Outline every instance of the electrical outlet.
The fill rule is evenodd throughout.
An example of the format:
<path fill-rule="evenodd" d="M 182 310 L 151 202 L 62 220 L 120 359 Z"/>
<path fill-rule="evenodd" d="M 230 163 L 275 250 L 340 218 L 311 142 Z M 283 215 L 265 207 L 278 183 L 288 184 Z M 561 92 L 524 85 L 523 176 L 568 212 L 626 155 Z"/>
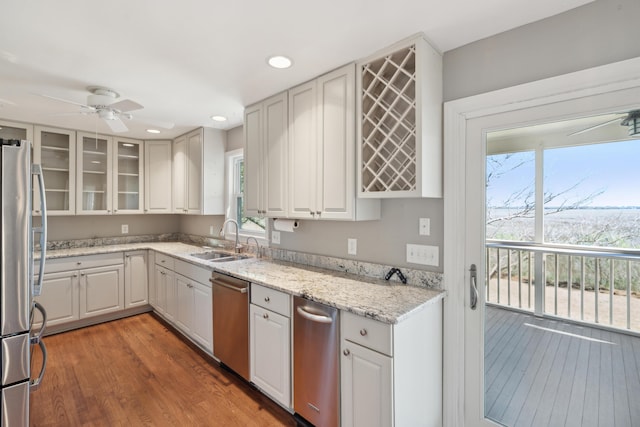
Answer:
<path fill-rule="evenodd" d="M 127 224 L 122 224 L 121 226 L 121 230 L 122 234 L 127 234 L 129 233 L 129 229 Z"/>
<path fill-rule="evenodd" d="M 430 218 L 420 218 L 419 221 L 419 235 L 429 236 L 430 234 Z"/>
<path fill-rule="evenodd" d="M 209 235 L 214 235 L 214 226 L 212 225 L 210 225 L 209 230 Z"/>
<path fill-rule="evenodd" d="M 352 238 L 348 238 L 348 254 L 351 255 L 357 255 L 357 239 Z"/>
<path fill-rule="evenodd" d="M 409 263 L 419 264 L 423 265 L 438 266 L 439 264 L 439 247 L 426 245 L 406 244 L 406 261 Z"/>
<path fill-rule="evenodd" d="M 271 234 L 271 239 L 272 243 L 276 244 L 280 244 L 280 231 L 272 231 Z"/>

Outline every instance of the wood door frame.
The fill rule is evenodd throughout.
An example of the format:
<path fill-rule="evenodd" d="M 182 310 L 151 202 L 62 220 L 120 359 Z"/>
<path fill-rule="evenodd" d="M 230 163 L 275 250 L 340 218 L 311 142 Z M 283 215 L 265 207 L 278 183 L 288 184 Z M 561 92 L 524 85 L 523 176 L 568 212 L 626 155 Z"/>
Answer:
<path fill-rule="evenodd" d="M 443 385 L 443 420 L 445 426 L 462 426 L 465 422 L 464 382 L 465 378 L 464 365 L 465 339 L 464 320 L 465 310 L 469 302 L 467 267 L 465 263 L 465 162 L 467 121 L 471 119 L 548 104 L 640 86 L 640 57 L 631 59 L 470 97 L 444 103 L 444 242 L 444 289 L 448 292 L 444 304 Z"/>

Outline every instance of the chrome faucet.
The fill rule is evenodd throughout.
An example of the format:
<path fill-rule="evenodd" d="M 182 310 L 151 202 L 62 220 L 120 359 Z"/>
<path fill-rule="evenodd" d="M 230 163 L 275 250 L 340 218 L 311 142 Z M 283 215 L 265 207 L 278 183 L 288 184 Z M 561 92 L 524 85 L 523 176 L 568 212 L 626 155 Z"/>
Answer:
<path fill-rule="evenodd" d="M 249 236 L 246 241 L 247 247 L 249 244 L 249 240 L 252 239 L 253 239 L 256 245 L 256 254 L 257 258 L 261 258 L 261 248 L 257 239 L 253 236 Z"/>
<path fill-rule="evenodd" d="M 240 251 L 241 246 L 239 244 L 239 226 L 236 220 L 231 218 L 225 220 L 220 231 L 220 236 L 225 237 L 225 230 L 228 223 L 232 223 L 235 224 L 236 229 L 235 238 L 235 244 L 234 249 L 235 253 L 239 253 Z"/>

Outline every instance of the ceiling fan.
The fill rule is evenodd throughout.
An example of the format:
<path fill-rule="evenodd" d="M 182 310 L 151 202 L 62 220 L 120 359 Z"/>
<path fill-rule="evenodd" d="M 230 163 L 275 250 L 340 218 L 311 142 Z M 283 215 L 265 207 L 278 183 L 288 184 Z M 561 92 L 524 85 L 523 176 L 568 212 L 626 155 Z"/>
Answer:
<path fill-rule="evenodd" d="M 127 99 L 119 100 L 120 95 L 112 89 L 96 86 L 91 86 L 87 88 L 90 93 L 85 104 L 48 95 L 42 94 L 41 96 L 58 101 L 82 107 L 82 110 L 71 114 L 94 114 L 98 117 L 104 120 L 111 130 L 116 133 L 125 132 L 129 130 L 122 120 L 123 119 L 131 120 L 134 116 L 129 112 L 143 109 L 143 106 L 133 101 Z M 138 118 L 138 120 L 163 128 L 170 129 L 174 127 L 173 123 L 168 122 L 152 121 Z"/>
<path fill-rule="evenodd" d="M 640 109 L 631 110 L 631 111 L 619 114 L 619 117 L 591 126 L 569 134 L 568 136 L 572 136 L 584 133 L 616 122 L 620 121 L 620 125 L 628 128 L 628 132 L 629 136 L 636 136 L 640 135 Z"/>

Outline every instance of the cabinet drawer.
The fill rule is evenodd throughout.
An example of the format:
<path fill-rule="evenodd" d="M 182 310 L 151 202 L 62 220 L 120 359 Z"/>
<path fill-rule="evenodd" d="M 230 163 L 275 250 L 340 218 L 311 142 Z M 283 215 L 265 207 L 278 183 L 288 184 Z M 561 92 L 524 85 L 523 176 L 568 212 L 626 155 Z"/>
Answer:
<path fill-rule="evenodd" d="M 209 280 L 211 278 L 212 272 L 206 268 L 200 267 L 190 263 L 177 259 L 175 259 L 174 264 L 174 271 L 179 274 L 189 278 L 195 281 L 205 285 L 211 288 L 211 284 Z"/>
<path fill-rule="evenodd" d="M 118 252 L 116 253 L 101 254 L 61 258 L 46 260 L 45 267 L 45 273 L 50 273 L 68 271 L 119 264 L 123 264 L 123 252 Z"/>
<path fill-rule="evenodd" d="M 155 256 L 155 260 L 156 264 L 174 271 L 174 263 L 175 259 L 172 257 L 168 255 L 166 255 L 162 253 L 156 252 Z"/>
<path fill-rule="evenodd" d="M 251 286 L 251 302 L 254 304 L 282 315 L 288 318 L 290 317 L 290 295 L 276 290 L 252 283 Z"/>
<path fill-rule="evenodd" d="M 342 338 L 387 355 L 392 357 L 392 325 L 384 323 L 343 311 L 341 314 L 342 334 Z"/>

